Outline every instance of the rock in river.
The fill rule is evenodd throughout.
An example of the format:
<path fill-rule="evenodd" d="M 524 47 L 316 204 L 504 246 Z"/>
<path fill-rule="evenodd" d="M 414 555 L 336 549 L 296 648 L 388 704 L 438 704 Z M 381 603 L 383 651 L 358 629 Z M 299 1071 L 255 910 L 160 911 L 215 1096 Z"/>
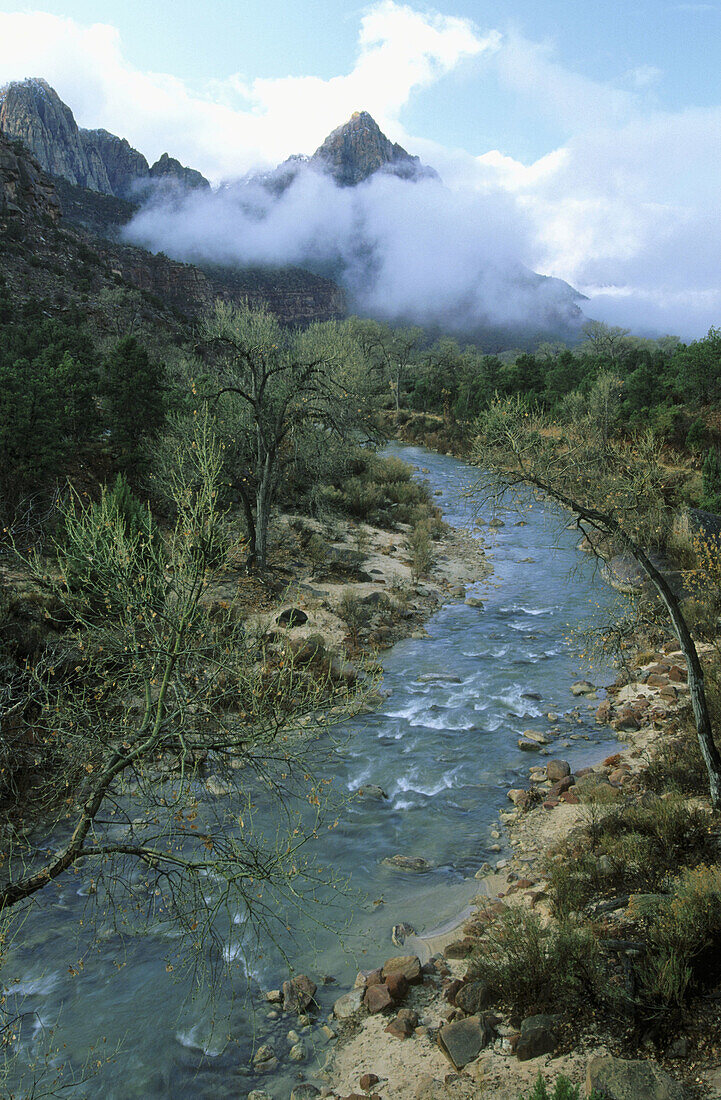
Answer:
<path fill-rule="evenodd" d="M 432 870 L 432 864 L 423 857 L 417 856 L 408 856 L 399 854 L 384 858 L 380 863 L 384 866 L 396 870 L 409 873 L 426 873 Z"/>

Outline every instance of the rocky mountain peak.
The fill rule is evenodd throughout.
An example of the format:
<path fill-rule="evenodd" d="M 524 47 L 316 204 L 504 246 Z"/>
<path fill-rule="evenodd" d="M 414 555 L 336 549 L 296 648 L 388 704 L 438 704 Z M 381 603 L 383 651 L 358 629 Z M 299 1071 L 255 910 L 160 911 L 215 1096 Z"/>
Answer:
<path fill-rule="evenodd" d="M 319 167 L 332 176 L 340 186 L 354 186 L 362 182 L 378 171 L 386 171 L 405 179 L 438 178 L 435 172 L 421 163 L 419 157 L 411 155 L 397 143 L 393 143 L 388 139 L 370 114 L 365 111 L 356 111 L 347 122 L 332 131 L 310 159 L 311 165 Z"/>
<path fill-rule="evenodd" d="M 199 172 L 186 168 L 166 153 L 151 169 L 146 158 L 127 141 L 103 129 L 90 130 L 79 128 L 71 110 L 43 78 L 33 78 L 18 82 L 13 82 L 0 89 L 0 129 L 11 138 L 19 140 L 31 151 L 46 171 L 75 185 L 122 199 L 137 199 L 140 193 L 158 179 L 173 180 L 185 188 L 210 187 L 209 183 Z"/>
<path fill-rule="evenodd" d="M 83 142 L 72 112 L 47 82 L 41 78 L 31 78 L 23 81 L 7 84 L 0 91 L 0 129 L 11 138 L 19 140 L 32 152 L 44 169 L 52 174 L 61 176 L 76 185 L 107 193 L 112 193 L 106 169 L 96 150 Z"/>
<path fill-rule="evenodd" d="M 208 181 L 200 172 L 182 165 L 177 159 L 171 157 L 165 151 L 149 170 L 150 179 L 173 181 L 180 184 L 185 188 L 191 190 L 198 189 L 207 190 L 211 187 Z"/>

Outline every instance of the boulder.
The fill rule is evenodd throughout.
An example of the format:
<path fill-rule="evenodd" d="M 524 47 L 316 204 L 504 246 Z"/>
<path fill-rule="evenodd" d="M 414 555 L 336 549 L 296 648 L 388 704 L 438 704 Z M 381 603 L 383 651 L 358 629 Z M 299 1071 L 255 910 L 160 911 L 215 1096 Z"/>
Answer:
<path fill-rule="evenodd" d="M 483 601 L 479 598 L 475 597 L 467 597 L 464 602 L 466 606 L 483 610 L 485 605 Z"/>
<path fill-rule="evenodd" d="M 468 1015 L 473 1015 L 478 1013 L 483 1009 L 489 1006 L 492 1000 L 487 984 L 482 981 L 471 981 L 461 986 L 455 993 L 454 1004 Z"/>
<path fill-rule="evenodd" d="M 295 1086 L 292 1090 L 290 1096 L 290 1100 L 314 1100 L 321 1095 L 320 1090 L 310 1083 L 305 1082 Z"/>
<path fill-rule="evenodd" d="M 427 873 L 432 869 L 432 865 L 425 858 L 418 856 L 409 856 L 397 854 L 392 856 L 384 858 L 380 863 L 384 866 L 396 870 L 409 873 Z"/>
<path fill-rule="evenodd" d="M 479 1016 L 475 1015 L 462 1020 L 455 1021 L 442 1027 L 438 1033 L 438 1045 L 456 1070 L 460 1070 L 470 1062 L 474 1060 L 491 1039 L 492 1031 Z"/>
<path fill-rule="evenodd" d="M 303 1041 L 299 1040 L 290 1047 L 289 1054 L 290 1061 L 301 1062 L 306 1060 L 308 1055 L 307 1049 Z"/>
<path fill-rule="evenodd" d="M 430 683 L 435 682 L 452 683 L 456 684 L 462 682 L 461 677 L 451 673 L 435 672 L 437 673 L 428 673 L 420 675 L 416 678 L 416 683 Z"/>
<path fill-rule="evenodd" d="M 548 760 L 546 767 L 546 772 L 548 780 L 552 782 L 558 781 L 566 777 L 571 775 L 571 769 L 570 765 L 567 761 L 556 759 Z"/>
<path fill-rule="evenodd" d="M 685 1100 L 688 1094 L 682 1085 L 653 1062 L 641 1060 L 625 1060 L 608 1055 L 594 1057 L 588 1062 L 585 1089 L 586 1095 L 590 1096 L 595 1091 L 608 1100 Z"/>
<path fill-rule="evenodd" d="M 403 972 L 399 970 L 390 972 L 387 976 L 385 982 L 391 997 L 394 1003 L 400 1002 L 404 997 L 408 990 L 409 984 Z"/>
<path fill-rule="evenodd" d="M 362 1008 L 364 992 L 362 988 L 356 988 L 340 996 L 335 1002 L 333 1006 L 333 1014 L 336 1019 L 341 1020 L 348 1020 L 358 1015 Z"/>
<path fill-rule="evenodd" d="M 516 1055 L 519 1061 L 524 1061 L 554 1052 L 558 1044 L 557 1034 L 551 1028 L 541 1024 L 527 1027 L 525 1031 L 523 1029 L 516 1045 Z"/>
<path fill-rule="evenodd" d="M 367 800 L 380 801 L 387 800 L 389 795 L 379 786 L 372 784 L 366 784 L 356 790 L 356 794 L 360 797 Z"/>
<path fill-rule="evenodd" d="M 413 955 L 399 956 L 390 958 L 384 962 L 382 969 L 383 980 L 387 980 L 391 974 L 402 974 L 409 985 L 421 984 L 423 979 L 421 964 L 418 956 Z"/>
<path fill-rule="evenodd" d="M 393 944 L 398 947 L 402 946 L 407 936 L 415 934 L 415 929 L 409 922 L 401 922 L 393 926 L 391 934 L 391 939 Z"/>
<path fill-rule="evenodd" d="M 585 680 L 581 680 L 574 682 L 571 686 L 571 693 L 575 696 L 583 696 L 592 694 L 596 691 L 596 687 L 592 682 Z"/>
<path fill-rule="evenodd" d="M 444 948 L 444 956 L 449 959 L 454 959 L 458 960 L 467 958 L 472 952 L 476 942 L 470 937 L 467 936 L 450 943 Z"/>
<path fill-rule="evenodd" d="M 317 987 L 315 983 L 305 975 L 300 974 L 288 981 L 284 982 L 282 987 L 283 997 L 283 1006 L 286 1011 L 300 1013 L 304 1012 L 314 1004 L 314 997 Z"/>
<path fill-rule="evenodd" d="M 370 1072 L 362 1074 L 359 1080 L 359 1087 L 365 1092 L 369 1092 L 372 1087 L 379 1083 L 380 1079 L 375 1073 Z"/>
<path fill-rule="evenodd" d="M 413 1035 L 415 1028 L 418 1024 L 418 1016 L 414 1011 L 407 1009 L 401 1009 L 395 1019 L 391 1021 L 385 1029 L 386 1032 L 399 1039 L 405 1039 L 409 1038 Z"/>
<path fill-rule="evenodd" d="M 386 984 L 377 984 L 368 987 L 364 995 L 363 1002 L 371 1015 L 377 1014 L 392 1006 L 393 1002 L 390 992 Z"/>
<path fill-rule="evenodd" d="M 308 617 L 306 613 L 300 609 L 295 607 L 291 607 L 283 610 L 276 618 L 276 623 L 281 626 L 291 627 L 289 628 L 305 625 L 308 621 Z"/>

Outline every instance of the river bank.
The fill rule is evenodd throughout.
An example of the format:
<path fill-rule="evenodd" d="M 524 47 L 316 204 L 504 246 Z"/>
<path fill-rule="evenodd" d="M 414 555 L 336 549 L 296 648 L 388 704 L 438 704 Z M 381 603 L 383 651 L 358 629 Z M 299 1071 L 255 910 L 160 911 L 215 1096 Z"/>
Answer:
<path fill-rule="evenodd" d="M 15 945 L 6 969 L 26 998 L 24 1009 L 58 1021 L 56 1033 L 76 1062 L 99 1033 L 114 1043 L 130 1033 L 133 1055 L 103 1069 L 96 1088 L 109 1100 L 133 1097 L 226 1098 L 262 1090 L 277 1100 L 330 1087 L 318 1074 L 340 1028 L 330 1016 L 333 1003 L 358 970 L 392 950 L 391 935 L 403 923 L 423 933 L 451 920 L 482 889 L 483 865 L 510 857 L 496 819 L 528 771 L 529 754 L 516 743 L 531 726 L 548 736 L 577 772 L 616 747 L 591 710 L 569 695 L 568 687 L 582 672 L 602 686 L 612 678 L 609 670 L 582 668 L 565 640 L 569 623 L 580 622 L 607 594 L 584 556 L 560 514 L 530 499 L 524 515 L 482 515 L 479 562 L 442 576 L 435 591 L 423 579 L 415 593 L 406 531 L 375 533 L 349 527 L 298 529 L 298 517 L 288 517 L 279 528 L 273 590 L 247 578 L 248 610 L 269 646 L 302 645 L 325 629 L 328 645 L 351 644 L 343 658 L 361 672 L 365 642 L 383 652 L 383 683 L 375 703 L 320 742 L 315 762 L 318 780 L 331 782 L 344 803 L 338 822 L 317 839 L 322 864 L 353 883 L 307 928 L 296 923 L 282 941 L 256 943 L 240 918 L 220 944 L 228 971 L 210 1004 L 184 978 L 167 973 L 168 933 L 159 928 L 120 938 L 102 923 L 92 956 L 68 978 L 68 966 L 78 959 L 78 922 L 84 925 L 88 882 L 64 882 L 52 907 L 40 908 L 25 925 L 22 943 Z M 471 494 L 476 472 L 462 463 L 415 448 L 393 446 L 392 454 L 420 468 L 451 527 L 469 532 L 477 520 Z M 261 991 L 276 989 L 289 972 L 288 958 L 317 985 L 317 1013 L 302 1022 L 264 1000 Z M 349 580 L 369 602 L 370 615 L 353 636 L 338 610 Z M 200 807 L 224 807 L 222 791 L 199 787 Z M 239 573 L 207 598 L 229 601 L 243 574 Z M 452 547 L 435 543 L 437 558 L 452 557 Z M 260 789 L 257 816 L 269 813 Z M 114 1006 L 132 1003 L 132 1020 Z M 386 597 L 407 607 L 383 607 Z M 275 829 L 275 817 L 258 823 Z M 389 609 L 399 621 L 384 621 Z M 466 592 L 453 594 L 462 579 Z"/>
<path fill-rule="evenodd" d="M 465 960 L 477 947 L 489 925 L 510 908 L 531 910 L 547 923 L 553 920 L 548 878 L 549 860 L 598 808 L 624 797 L 643 797 L 645 772 L 679 733 L 681 719 L 688 706 L 688 693 L 678 647 L 672 642 L 637 665 L 630 683 L 625 672 L 607 689 L 608 699 L 592 704 L 598 723 L 611 723 L 619 738 L 618 752 L 574 774 L 564 760 L 530 767 L 526 786 L 507 792 L 512 806 L 500 813 L 497 835 L 504 835 L 512 854 L 481 876 L 480 888 L 470 907 L 437 931 L 404 940 L 403 951 L 415 952 L 423 967 L 424 983 L 401 1002 L 413 1015 L 417 1027 L 404 1033 L 370 1007 L 371 1015 L 360 1014 L 341 1040 L 328 1069 L 329 1097 L 342 1098 L 357 1094 L 363 1074 L 377 1096 L 407 1100 L 472 1100 L 480 1095 L 498 1100 L 516 1100 L 530 1091 L 540 1071 L 549 1083 L 562 1076 L 589 1089 L 605 1065 L 629 1074 L 647 1073 L 649 1065 L 658 1078 L 659 1096 L 721 1098 L 721 1068 L 712 1048 L 690 1060 L 690 1040 L 679 1037 L 671 1050 L 654 1053 L 664 1069 L 650 1059 L 648 1048 L 635 1052 L 639 1062 L 629 1062 L 629 1045 L 620 1043 L 617 1028 L 608 1030 L 600 1019 L 571 1036 L 561 1017 L 535 1016 L 534 1021 L 557 1031 L 552 1042 L 521 1054 L 522 1020 L 496 1011 L 479 1016 L 487 1035 L 458 1059 L 449 1054 L 444 1038 L 455 1021 L 478 1021 L 479 1007 L 458 992 L 475 988 Z M 599 895 L 600 908 L 610 920 L 622 921 L 631 898 L 619 898 L 615 910 Z M 376 978 L 367 972 L 359 976 L 356 987 L 367 990 Z M 620 1092 L 612 1096 L 652 1096 L 651 1091 Z M 700 645 L 701 655 L 711 656 L 714 646 Z M 594 694 L 587 683 L 583 695 Z"/>

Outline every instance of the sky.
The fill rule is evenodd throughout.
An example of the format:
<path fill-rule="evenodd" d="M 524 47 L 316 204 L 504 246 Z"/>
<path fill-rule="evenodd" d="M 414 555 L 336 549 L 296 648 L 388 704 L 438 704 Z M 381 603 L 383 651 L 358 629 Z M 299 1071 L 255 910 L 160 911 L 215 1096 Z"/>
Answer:
<path fill-rule="evenodd" d="M 641 331 L 700 336 L 721 318 L 721 2 L 682 3 L 677 0 L 493 0 L 440 0 L 434 5 L 383 0 L 364 6 L 345 1 L 209 0 L 202 6 L 182 0 L 40 0 L 40 5 L 0 2 L 0 81 L 43 75 L 73 110 L 81 126 L 100 126 L 126 137 L 152 161 L 165 150 L 218 182 L 314 148 L 355 110 L 368 109 L 385 132 L 439 171 L 459 217 L 471 231 L 473 217 L 502 219 L 500 230 L 482 239 L 496 247 L 506 226 L 520 263 L 568 281 L 591 298 L 590 314 Z"/>

